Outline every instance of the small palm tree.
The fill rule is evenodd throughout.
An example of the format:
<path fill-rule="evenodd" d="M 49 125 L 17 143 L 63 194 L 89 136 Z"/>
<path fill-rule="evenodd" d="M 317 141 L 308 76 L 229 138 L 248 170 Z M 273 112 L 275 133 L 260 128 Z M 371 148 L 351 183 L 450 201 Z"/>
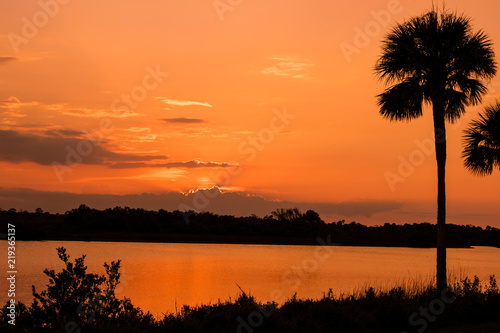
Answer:
<path fill-rule="evenodd" d="M 496 105 L 486 107 L 484 113 L 479 115 L 479 119 L 473 120 L 467 130 L 465 130 L 464 141 L 464 147 L 463 155 L 465 167 L 473 173 L 479 175 L 485 175 L 492 174 L 495 167 L 500 169 L 500 102 L 497 102 Z"/>
<path fill-rule="evenodd" d="M 465 106 L 480 104 L 483 94 L 488 90 L 480 79 L 491 79 L 496 73 L 496 63 L 491 42 L 483 31 L 473 32 L 469 17 L 444 12 L 440 14 L 434 9 L 423 15 L 413 18 L 406 22 L 396 25 L 383 41 L 382 54 L 375 65 L 375 72 L 379 78 L 392 85 L 377 97 L 381 115 L 392 121 L 408 121 L 423 116 L 423 104 L 432 105 L 434 126 L 438 181 L 437 220 L 437 287 L 439 291 L 446 287 L 446 256 L 445 233 L 446 207 L 445 176 L 446 154 L 446 134 L 445 121 L 454 122 L 465 112 Z"/>

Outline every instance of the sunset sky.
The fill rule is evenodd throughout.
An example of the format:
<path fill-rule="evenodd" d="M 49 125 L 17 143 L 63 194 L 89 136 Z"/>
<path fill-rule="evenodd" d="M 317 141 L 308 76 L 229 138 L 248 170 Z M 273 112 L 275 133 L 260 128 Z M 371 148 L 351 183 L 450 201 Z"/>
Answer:
<path fill-rule="evenodd" d="M 437 183 L 431 112 L 410 123 L 391 123 L 379 115 L 375 96 L 384 90 L 384 83 L 377 80 L 372 69 L 380 53 L 381 41 L 395 23 L 429 11 L 433 2 L 402 0 L 350 1 L 172 0 L 85 0 L 2 1 L 0 9 L 0 207 L 33 210 L 38 207 L 51 212 L 63 212 L 84 203 L 97 208 L 120 206 L 173 209 L 185 207 L 238 215 L 267 215 L 273 208 L 294 206 L 317 210 L 327 222 L 342 219 L 368 224 L 435 221 Z M 461 121 L 448 127 L 447 194 L 449 223 L 500 226 L 499 197 L 500 171 L 486 177 L 472 176 L 463 166 L 461 158 L 462 133 L 471 119 L 500 95 L 500 75 L 489 83 L 489 92 L 480 106 L 470 107 Z M 500 55 L 500 27 L 497 1 L 459 1 L 447 1 L 448 9 L 470 15 L 475 29 L 483 29 L 493 41 L 496 53 Z M 202 191 L 217 185 L 222 193 Z"/>

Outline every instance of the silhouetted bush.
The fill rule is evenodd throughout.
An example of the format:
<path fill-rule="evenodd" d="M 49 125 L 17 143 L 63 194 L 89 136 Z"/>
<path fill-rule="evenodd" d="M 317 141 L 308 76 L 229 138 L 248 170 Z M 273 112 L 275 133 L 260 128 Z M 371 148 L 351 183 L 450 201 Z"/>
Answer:
<path fill-rule="evenodd" d="M 29 308 L 20 302 L 18 306 L 18 312 L 16 326 L 16 331 L 39 332 L 77 332 L 79 328 L 83 331 L 95 331 L 98 327 L 102 328 L 107 326 L 128 329 L 135 327 L 154 325 L 154 319 L 150 313 L 144 314 L 140 308 L 135 308 L 128 299 L 118 300 L 115 295 L 115 290 L 120 278 L 120 261 L 114 262 L 110 265 L 103 263 L 107 273 L 103 275 L 88 273 L 84 262 L 85 255 L 71 262 L 65 248 L 57 248 L 59 258 L 64 262 L 65 266 L 62 271 L 57 273 L 53 270 L 45 269 L 44 274 L 50 279 L 46 289 L 38 293 L 32 285 L 33 302 Z M 7 314 L 7 304 L 2 311 Z"/>

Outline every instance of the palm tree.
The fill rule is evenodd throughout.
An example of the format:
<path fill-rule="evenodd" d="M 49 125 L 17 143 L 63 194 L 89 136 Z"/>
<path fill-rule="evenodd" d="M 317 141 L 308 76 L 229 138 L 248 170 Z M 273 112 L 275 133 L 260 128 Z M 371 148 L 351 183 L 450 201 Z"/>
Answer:
<path fill-rule="evenodd" d="M 437 266 L 436 275 L 438 292 L 447 286 L 446 277 L 446 250 L 445 237 L 446 203 L 445 180 L 446 150 L 446 134 L 445 121 L 454 122 L 465 112 L 465 106 L 479 104 L 487 89 L 481 79 L 491 79 L 496 73 L 496 65 L 492 45 L 487 35 L 483 31 L 473 32 L 469 18 L 462 15 L 452 14 L 445 11 L 439 14 L 433 8 L 431 11 L 401 24 L 396 25 L 383 41 L 382 54 L 375 65 L 375 71 L 379 79 L 383 80 L 390 86 L 381 94 L 377 96 L 381 115 L 392 121 L 408 121 L 423 116 L 423 104 L 432 105 L 433 114 L 438 183 L 437 214 Z"/>
<path fill-rule="evenodd" d="M 480 114 L 478 120 L 473 120 L 467 130 L 465 130 L 464 141 L 464 148 L 463 155 L 465 165 L 473 174 L 484 175 L 492 174 L 494 167 L 500 168 L 500 102 L 497 102 L 496 105 L 486 107 L 484 114 Z"/>

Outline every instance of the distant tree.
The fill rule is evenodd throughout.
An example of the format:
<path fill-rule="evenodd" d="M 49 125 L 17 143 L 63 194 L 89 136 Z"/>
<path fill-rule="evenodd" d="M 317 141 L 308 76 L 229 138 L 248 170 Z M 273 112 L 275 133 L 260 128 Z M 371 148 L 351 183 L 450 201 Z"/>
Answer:
<path fill-rule="evenodd" d="M 303 215 L 298 208 L 289 208 L 287 209 L 279 208 L 276 210 L 271 212 L 271 216 L 272 216 L 278 220 L 284 222 L 291 222 L 301 220 L 303 217 Z"/>
<path fill-rule="evenodd" d="M 487 88 L 481 79 L 491 79 L 496 73 L 496 65 L 492 43 L 483 31 L 473 32 L 469 17 L 444 12 L 440 14 L 434 9 L 421 16 L 415 17 L 404 23 L 396 25 L 383 41 L 382 54 L 376 63 L 375 70 L 379 78 L 392 85 L 377 97 L 381 115 L 392 121 L 408 121 L 423 116 L 423 104 L 432 104 L 434 127 L 438 183 L 437 214 L 437 287 L 440 291 L 447 286 L 445 230 L 446 212 L 445 173 L 446 157 L 446 136 L 445 121 L 454 122 L 465 112 L 465 106 L 479 104 Z"/>
<path fill-rule="evenodd" d="M 311 227 L 311 231 L 313 235 L 318 232 L 319 228 L 320 225 L 324 225 L 325 224 L 318 213 L 312 210 L 308 210 L 303 216 L 303 219 L 309 223 L 310 223 Z"/>
<path fill-rule="evenodd" d="M 308 210 L 304 215 L 305 220 L 311 223 L 312 224 L 324 224 L 324 222 L 320 217 L 320 215 L 316 212 L 312 210 Z"/>
<path fill-rule="evenodd" d="M 473 173 L 479 175 L 487 175 L 492 174 L 494 168 L 500 169 L 500 102 L 497 102 L 496 105 L 489 106 L 485 108 L 484 113 L 479 114 L 479 119 L 473 120 L 465 131 L 464 140 L 464 149 L 463 153 L 464 163 L 467 169 Z"/>

